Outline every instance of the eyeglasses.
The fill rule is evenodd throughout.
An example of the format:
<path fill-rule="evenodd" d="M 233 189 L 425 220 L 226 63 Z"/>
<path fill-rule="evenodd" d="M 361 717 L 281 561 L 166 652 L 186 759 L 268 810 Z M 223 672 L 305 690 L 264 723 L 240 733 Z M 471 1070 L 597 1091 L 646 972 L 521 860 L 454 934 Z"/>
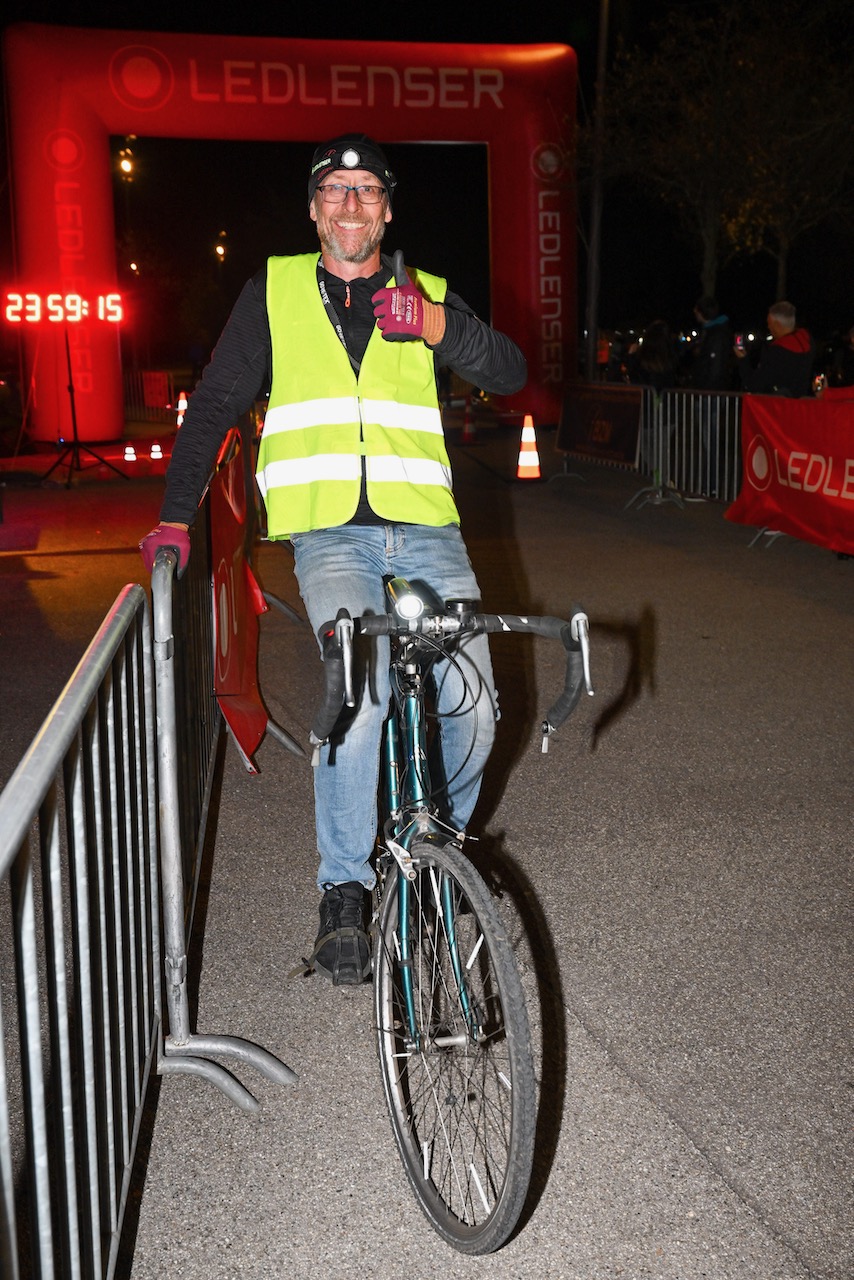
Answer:
<path fill-rule="evenodd" d="M 322 193 L 324 199 L 331 203 L 343 203 L 351 191 L 355 192 L 358 200 L 362 204 L 375 204 L 380 202 L 386 193 L 386 189 L 378 185 L 366 185 L 350 186 L 339 183 L 319 185 L 317 189 Z"/>

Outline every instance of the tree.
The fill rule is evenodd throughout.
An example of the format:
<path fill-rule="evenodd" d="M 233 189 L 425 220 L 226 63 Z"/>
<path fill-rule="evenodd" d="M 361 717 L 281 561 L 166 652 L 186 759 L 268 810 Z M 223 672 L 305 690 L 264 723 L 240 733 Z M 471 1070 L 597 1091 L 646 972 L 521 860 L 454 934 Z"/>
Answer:
<path fill-rule="evenodd" d="M 738 43 L 737 6 L 728 4 L 722 12 L 696 14 L 680 6 L 655 28 L 657 40 L 651 52 L 640 46 L 618 49 L 608 95 L 607 170 L 613 175 L 634 175 L 676 213 L 685 233 L 699 249 L 703 292 L 714 293 L 724 236 L 724 210 L 732 205 L 738 185 L 737 167 L 742 163 L 741 133 L 734 108 L 732 67 Z"/>
<path fill-rule="evenodd" d="M 724 231 L 732 252 L 769 254 L 777 263 L 776 298 L 786 297 L 788 254 L 798 239 L 818 225 L 850 224 L 854 207 L 854 92 L 840 7 L 832 3 L 805 11 L 802 4 L 762 4 L 765 20 L 746 35 L 739 55 L 740 89 L 739 115 L 747 149 L 745 183 L 726 211 Z M 837 12 L 840 22 L 829 21 Z"/>
<path fill-rule="evenodd" d="M 654 41 L 648 51 L 641 46 L 619 49 L 609 89 L 608 168 L 612 174 L 633 174 L 675 212 L 698 251 L 703 292 L 714 294 L 720 265 L 736 253 L 771 253 L 778 262 L 778 297 L 784 296 L 787 258 L 795 240 L 825 220 L 851 217 L 852 119 L 847 0 L 711 0 L 700 10 L 682 3 L 653 28 Z"/>

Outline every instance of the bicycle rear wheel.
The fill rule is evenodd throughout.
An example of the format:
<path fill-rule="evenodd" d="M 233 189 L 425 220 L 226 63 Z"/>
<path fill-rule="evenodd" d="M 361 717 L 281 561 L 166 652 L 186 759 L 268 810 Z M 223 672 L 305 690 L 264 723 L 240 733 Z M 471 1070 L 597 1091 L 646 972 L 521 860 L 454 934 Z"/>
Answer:
<path fill-rule="evenodd" d="M 413 882 L 391 873 L 383 898 L 374 957 L 375 1007 L 379 1055 L 386 1099 L 399 1153 L 418 1202 L 435 1230 L 457 1250 L 483 1255 L 501 1247 L 517 1224 L 527 1193 L 533 1161 L 536 1101 L 530 1030 L 516 964 L 496 907 L 479 875 L 454 842 L 436 843 L 415 840 L 411 853 L 418 874 Z"/>

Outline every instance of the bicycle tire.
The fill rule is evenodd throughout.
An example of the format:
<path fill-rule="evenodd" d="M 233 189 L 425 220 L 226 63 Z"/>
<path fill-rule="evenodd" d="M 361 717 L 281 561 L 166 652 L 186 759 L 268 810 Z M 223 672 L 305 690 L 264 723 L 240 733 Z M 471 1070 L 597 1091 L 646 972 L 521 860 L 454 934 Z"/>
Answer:
<path fill-rule="evenodd" d="M 418 1203 L 436 1232 L 455 1249 L 468 1254 L 494 1253 L 509 1238 L 520 1217 L 530 1181 L 534 1152 L 536 1091 L 529 1022 L 515 960 L 497 909 L 482 879 L 455 841 L 414 840 L 411 854 L 417 878 L 401 890 L 401 877 L 392 869 L 382 898 L 374 957 L 374 994 L 378 1051 L 386 1100 L 399 1154 Z M 400 893 L 407 894 L 411 939 L 408 965 L 401 963 Z M 405 973 L 411 974 L 412 1001 L 419 1023 L 416 1038 L 408 1027 Z M 439 900 L 451 905 L 452 926 L 437 927 Z M 461 998 L 454 972 L 463 972 L 465 994 Z M 463 966 L 453 960 L 454 940 Z"/>

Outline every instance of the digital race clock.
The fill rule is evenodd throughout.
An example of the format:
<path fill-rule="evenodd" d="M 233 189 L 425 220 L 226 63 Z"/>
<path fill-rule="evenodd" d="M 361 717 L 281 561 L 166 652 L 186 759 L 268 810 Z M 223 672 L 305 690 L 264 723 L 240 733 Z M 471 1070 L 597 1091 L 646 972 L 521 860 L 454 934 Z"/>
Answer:
<path fill-rule="evenodd" d="M 79 323 L 85 320 L 95 320 L 118 324 L 123 318 L 122 294 L 115 292 L 97 295 L 90 298 L 77 293 L 12 292 L 7 290 L 3 296 L 4 317 L 7 322 L 28 324 L 49 323 Z"/>

